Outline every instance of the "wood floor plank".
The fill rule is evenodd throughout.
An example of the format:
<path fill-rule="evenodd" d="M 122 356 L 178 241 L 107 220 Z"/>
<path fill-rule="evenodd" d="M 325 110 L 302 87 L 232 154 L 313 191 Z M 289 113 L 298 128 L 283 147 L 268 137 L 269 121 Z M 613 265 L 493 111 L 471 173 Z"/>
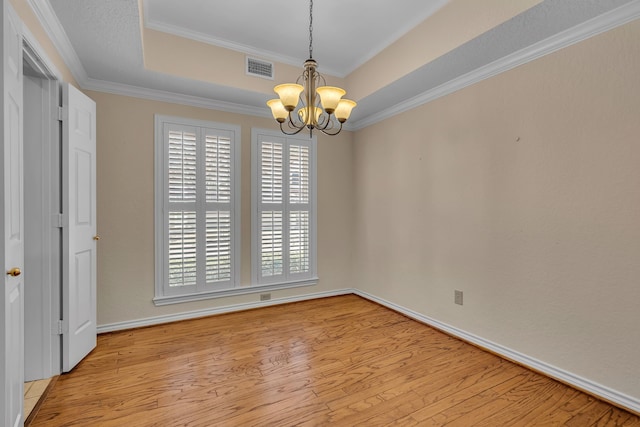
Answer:
<path fill-rule="evenodd" d="M 634 415 L 449 336 L 383 307 L 353 295 L 283 305 L 100 335 L 96 349 L 70 373 L 60 376 L 31 425 L 52 427 L 61 426 L 327 426 L 429 426 L 573 425 L 582 427 L 640 426 L 640 419 Z"/>
<path fill-rule="evenodd" d="M 544 405 L 545 410 L 539 410 L 533 411 L 523 417 L 523 426 L 540 427 L 550 427 L 564 425 L 576 414 L 584 411 L 597 399 L 573 389 L 559 388 L 559 392 L 573 393 L 573 397 L 563 396 L 557 401 L 555 405 Z"/>
<path fill-rule="evenodd" d="M 595 427 L 636 427 L 640 426 L 640 421 L 639 417 L 634 416 L 631 414 L 617 410 L 614 408 L 608 408 L 602 416 L 592 425 Z"/>
<path fill-rule="evenodd" d="M 513 402 L 505 410 L 495 414 L 492 414 L 477 424 L 479 426 L 490 427 L 498 425 L 516 425 L 521 426 L 532 425 L 532 421 L 540 419 L 542 415 L 546 415 L 542 422 L 551 422 L 551 425 L 560 425 L 564 424 L 560 420 L 563 414 L 557 408 L 580 393 L 576 390 L 569 389 L 565 386 L 553 380 L 548 380 L 536 384 L 530 383 L 525 387 L 518 390 L 512 390 L 500 398 Z M 539 425 L 537 420 L 533 425 Z"/>
<path fill-rule="evenodd" d="M 498 398 L 515 387 L 528 383 L 531 379 L 531 374 L 527 372 L 515 372 L 515 375 L 509 374 L 508 379 L 500 378 L 485 387 L 483 383 L 480 387 L 472 387 L 453 394 L 442 400 L 437 400 L 435 404 L 430 405 L 411 415 L 416 419 L 427 422 L 425 425 L 441 425 L 448 424 L 464 426 L 471 422 L 477 423 L 490 414 L 498 412 L 510 404 Z"/>
<path fill-rule="evenodd" d="M 572 417 L 565 423 L 566 426 L 573 427 L 597 425 L 601 419 L 605 423 L 601 425 L 610 425 L 615 426 L 617 421 L 621 419 L 618 415 L 619 411 L 627 415 L 626 411 L 620 411 L 614 408 L 605 402 L 598 400 L 594 400 L 579 412 L 574 413 Z M 624 427 L 631 426 L 640 425 L 640 417 L 632 416 L 622 424 Z M 613 410 L 612 416 L 607 419 L 608 412 Z"/>
<path fill-rule="evenodd" d="M 439 413 L 463 402 L 488 390 L 491 392 L 496 389 L 503 383 L 523 374 L 522 369 L 505 361 L 494 370 L 486 370 L 475 366 L 470 372 L 462 371 L 439 378 L 433 376 L 433 380 L 419 386 L 414 390 L 423 397 L 423 407 L 411 416 L 419 420 L 425 420 Z"/>

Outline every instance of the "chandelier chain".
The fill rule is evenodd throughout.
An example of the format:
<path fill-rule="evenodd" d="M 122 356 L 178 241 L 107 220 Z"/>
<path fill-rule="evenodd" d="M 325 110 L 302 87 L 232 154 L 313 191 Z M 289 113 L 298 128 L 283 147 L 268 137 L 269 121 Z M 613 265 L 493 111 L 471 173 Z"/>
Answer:
<path fill-rule="evenodd" d="M 312 58 L 313 48 L 313 14 L 312 16 L 313 10 L 313 0 L 310 0 L 309 17 L 309 56 L 310 60 Z"/>

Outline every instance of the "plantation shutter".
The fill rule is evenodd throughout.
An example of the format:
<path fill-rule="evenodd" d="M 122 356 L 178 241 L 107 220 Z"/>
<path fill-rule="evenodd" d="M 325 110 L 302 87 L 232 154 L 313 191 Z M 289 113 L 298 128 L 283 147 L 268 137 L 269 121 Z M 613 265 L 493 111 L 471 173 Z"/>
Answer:
<path fill-rule="evenodd" d="M 169 207 L 168 224 L 168 287 L 196 286 L 197 278 L 196 270 L 197 264 L 197 233 L 196 212 L 197 208 L 196 189 L 197 177 L 197 137 L 195 128 L 175 126 L 171 129 L 167 129 L 168 151 L 168 203 Z"/>
<path fill-rule="evenodd" d="M 310 271 L 310 197 L 310 146 L 297 142 L 289 145 L 289 219 L 288 223 L 289 255 L 289 274 L 304 274 Z"/>
<path fill-rule="evenodd" d="M 260 142 L 259 176 L 259 189 L 259 228 L 258 237 L 259 241 L 260 273 L 261 277 L 273 281 L 284 277 L 284 242 L 284 218 L 285 209 L 284 186 L 285 166 L 284 162 L 285 146 L 284 138 L 274 138 Z"/>
<path fill-rule="evenodd" d="M 191 126 L 170 122 L 163 122 L 164 160 L 164 221 L 163 239 L 164 281 L 161 293 L 166 296 L 192 294 L 225 289 L 235 286 L 237 279 L 236 261 L 234 255 L 236 248 L 235 230 L 236 226 L 235 197 L 235 158 L 237 150 L 234 145 L 234 131 L 198 126 Z"/>
<path fill-rule="evenodd" d="M 271 133 L 265 132 L 254 135 L 254 154 L 256 161 L 257 208 L 256 217 L 257 229 L 254 234 L 257 263 L 254 267 L 255 281 L 260 284 L 295 282 L 315 277 L 314 243 L 315 239 L 314 221 L 313 166 L 314 140 L 277 136 Z"/>
<path fill-rule="evenodd" d="M 205 129 L 205 146 L 206 215 L 205 223 L 206 233 L 206 283 L 230 280 L 232 271 L 232 250 L 231 191 L 232 187 L 231 178 L 232 161 L 231 156 L 231 138 L 215 134 L 215 130 Z"/>

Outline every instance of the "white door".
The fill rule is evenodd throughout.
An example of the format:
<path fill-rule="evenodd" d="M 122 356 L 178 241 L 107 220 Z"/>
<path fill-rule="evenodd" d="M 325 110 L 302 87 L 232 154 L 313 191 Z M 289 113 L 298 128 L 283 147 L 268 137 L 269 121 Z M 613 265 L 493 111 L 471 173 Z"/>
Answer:
<path fill-rule="evenodd" d="M 0 292 L 2 314 L 0 318 L 0 373 L 3 389 L 0 395 L 0 421 L 6 426 L 20 426 L 23 421 L 23 337 L 24 277 L 22 273 L 24 256 L 23 191 L 23 155 L 22 132 L 23 109 L 22 92 L 22 47 L 21 24 L 15 13 L 6 0 L 2 0 L 2 25 L 3 43 L 2 52 L 3 74 L 2 84 L 3 104 L 3 139 L 2 146 L 3 154 L 0 163 L 0 175 L 3 182 L 0 186 L 0 199 L 2 203 L 0 231 L 4 241 L 0 250 L 0 257 L 4 270 L 3 288 Z"/>
<path fill-rule="evenodd" d="M 96 140 L 95 103 L 71 85 L 65 84 L 63 88 L 63 107 L 64 111 L 62 144 L 63 196 L 63 214 L 68 221 L 68 226 L 63 227 L 63 286 L 62 304 L 64 328 L 62 344 L 63 371 L 68 372 L 96 346 L 96 249 L 98 237 L 96 233 Z"/>

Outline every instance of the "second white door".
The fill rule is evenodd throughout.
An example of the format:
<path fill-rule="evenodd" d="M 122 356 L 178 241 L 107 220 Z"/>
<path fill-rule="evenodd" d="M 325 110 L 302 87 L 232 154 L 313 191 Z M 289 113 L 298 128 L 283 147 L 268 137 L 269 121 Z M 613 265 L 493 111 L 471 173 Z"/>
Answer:
<path fill-rule="evenodd" d="M 62 164 L 63 176 L 62 190 L 63 198 L 63 216 L 68 224 L 63 224 L 63 283 L 62 287 L 63 333 L 62 346 L 63 371 L 68 372 L 96 346 L 97 337 L 96 278 L 96 250 L 98 239 L 96 225 L 96 131 L 95 104 L 91 99 L 69 84 L 64 84 L 63 89 L 63 112 Z"/>

